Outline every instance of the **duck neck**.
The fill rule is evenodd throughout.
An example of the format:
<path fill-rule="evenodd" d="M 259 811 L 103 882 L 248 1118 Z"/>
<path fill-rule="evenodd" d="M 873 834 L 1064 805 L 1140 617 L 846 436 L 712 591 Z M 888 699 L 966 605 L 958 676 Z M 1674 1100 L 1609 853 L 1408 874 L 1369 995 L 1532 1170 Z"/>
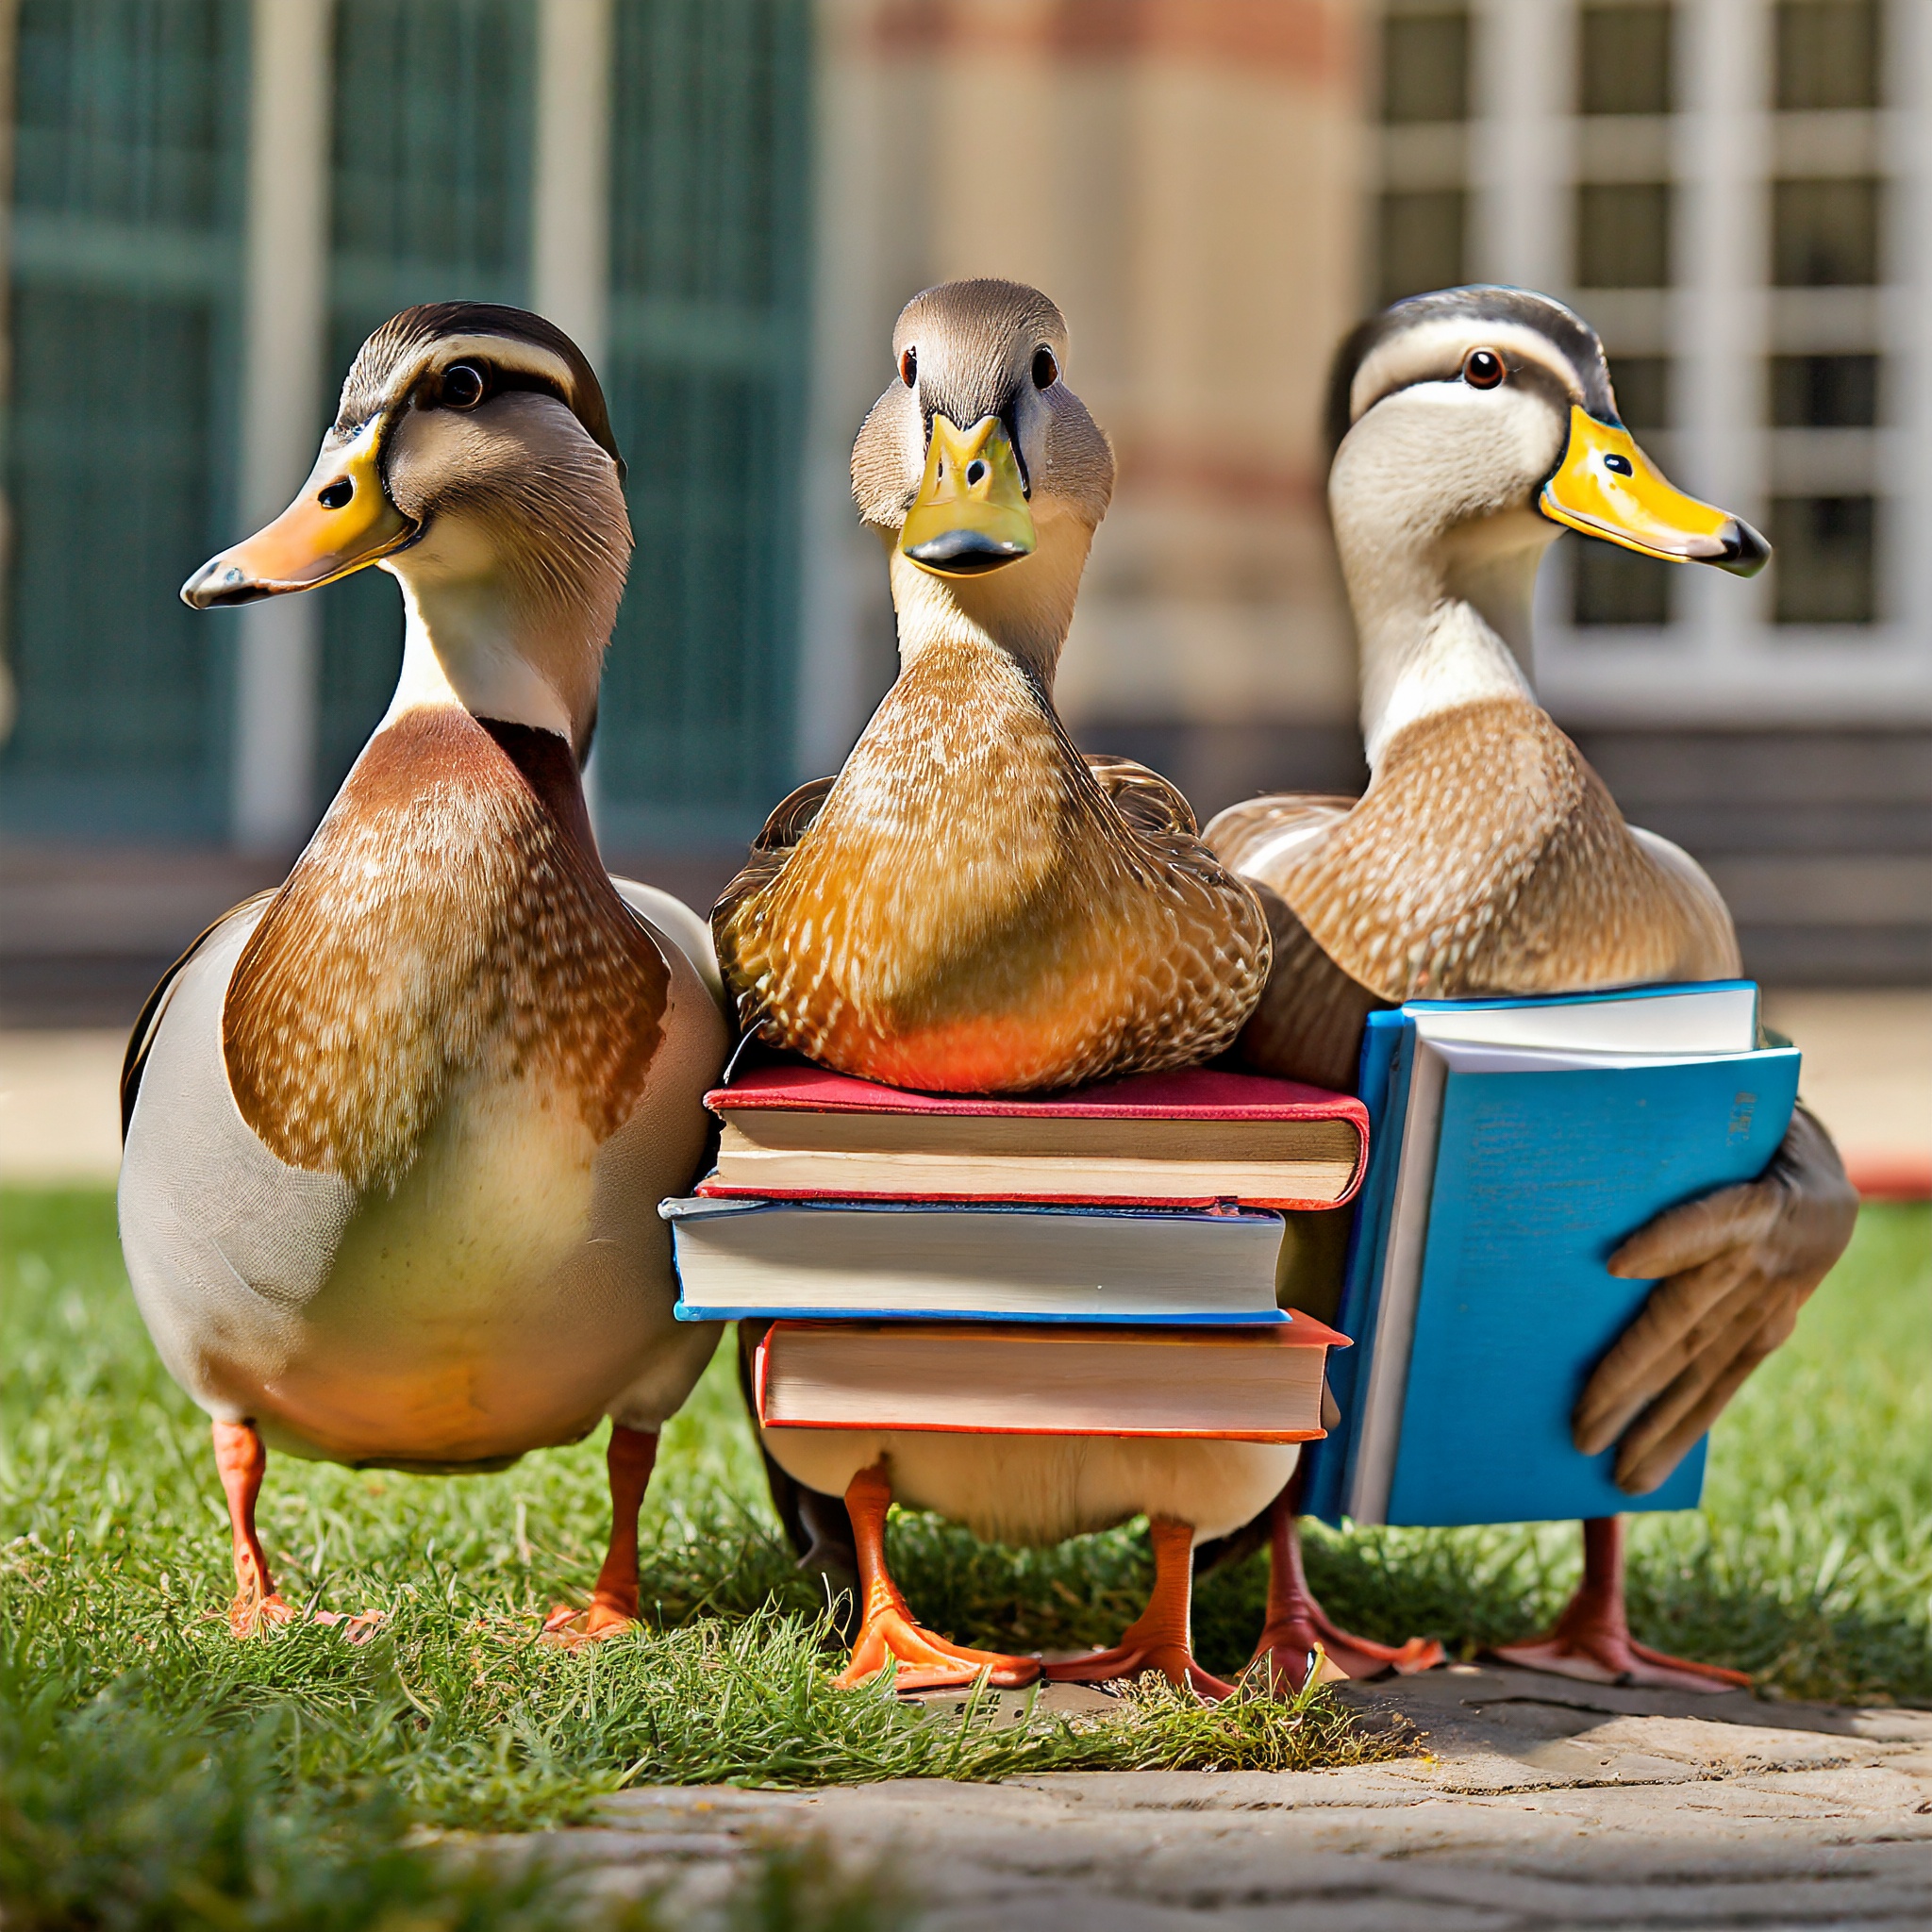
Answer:
<path fill-rule="evenodd" d="M 887 536 L 891 590 L 896 615 L 902 676 L 913 671 L 923 655 L 937 644 L 996 651 L 1022 668 L 1050 703 L 1058 661 L 1068 635 L 1093 531 L 1065 514 L 1041 519 L 1035 554 L 978 577 L 941 578 L 918 567 L 898 551 L 895 532 Z"/>
<path fill-rule="evenodd" d="M 446 526 L 435 530 L 436 544 L 411 548 L 382 563 L 402 588 L 406 617 L 403 670 L 384 724 L 420 706 L 458 704 L 475 717 L 555 733 L 581 758 L 588 755 L 602 667 L 625 578 L 621 561 L 596 552 L 506 561 L 504 546 L 480 541 L 482 534 Z"/>
<path fill-rule="evenodd" d="M 1338 537 L 1361 650 L 1361 724 L 1372 774 L 1386 746 L 1403 728 L 1438 712 L 1485 699 L 1507 698 L 1537 702 L 1524 670 L 1531 650 L 1531 609 L 1537 568 L 1556 529 L 1533 511 L 1512 512 L 1435 536 L 1425 544 L 1365 541 L 1338 519 Z"/>

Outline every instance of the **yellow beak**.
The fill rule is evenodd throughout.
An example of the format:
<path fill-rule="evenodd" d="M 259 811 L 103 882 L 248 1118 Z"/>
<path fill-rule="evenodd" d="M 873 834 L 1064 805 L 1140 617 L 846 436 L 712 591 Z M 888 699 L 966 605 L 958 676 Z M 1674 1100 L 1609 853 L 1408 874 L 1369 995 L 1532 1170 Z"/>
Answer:
<path fill-rule="evenodd" d="M 249 603 L 263 597 L 306 590 L 337 580 L 400 548 L 418 533 L 418 525 L 394 508 L 382 484 L 378 461 L 384 418 L 377 417 L 345 446 L 324 450 L 312 473 L 290 507 L 263 529 L 204 564 L 183 586 L 180 596 L 194 608 Z"/>
<path fill-rule="evenodd" d="M 899 546 L 902 553 L 921 567 L 942 577 L 981 575 L 1032 554 L 1038 541 L 1017 456 L 1003 422 L 991 415 L 964 433 L 944 415 L 936 411 L 932 419 L 925 470 L 920 491 L 905 522 Z"/>
<path fill-rule="evenodd" d="M 1561 462 L 1541 491 L 1541 508 L 1553 521 L 1639 553 L 1669 560 L 1707 562 L 1740 575 L 1754 575 L 1771 557 L 1771 546 L 1756 529 L 1740 519 L 1680 492 L 1653 466 L 1623 425 L 1604 423 L 1573 404 L 1570 440 Z"/>

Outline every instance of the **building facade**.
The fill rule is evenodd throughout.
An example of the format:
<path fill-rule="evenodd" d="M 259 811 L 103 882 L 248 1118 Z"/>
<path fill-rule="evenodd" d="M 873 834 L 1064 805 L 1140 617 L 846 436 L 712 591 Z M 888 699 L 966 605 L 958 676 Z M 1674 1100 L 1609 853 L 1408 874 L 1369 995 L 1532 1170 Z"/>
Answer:
<path fill-rule="evenodd" d="M 1626 418 L 1677 481 L 1762 522 L 1779 548 L 1774 570 L 1749 585 L 1565 538 L 1544 576 L 1536 681 L 1635 816 L 1698 851 L 1739 908 L 1752 967 L 1769 977 L 1901 981 L 1932 977 L 1932 548 L 1914 536 L 1932 502 L 1932 15 L 1906 0 L 17 0 L 0 6 L 7 141 L 5 743 L 0 745 L 0 857 L 27 947 L 160 949 L 299 844 L 385 706 L 400 657 L 399 600 L 380 574 L 238 612 L 189 613 L 175 588 L 199 560 L 280 508 L 307 472 L 346 362 L 369 329 L 407 302 L 462 295 L 537 307 L 574 333 L 602 370 L 628 474 L 638 557 L 608 668 L 593 784 L 607 848 L 701 899 L 791 784 L 836 765 L 893 673 L 891 621 L 879 549 L 852 516 L 845 464 L 858 422 L 889 379 L 891 318 L 917 289 L 957 275 L 1007 275 L 1042 285 L 1071 322 L 1069 376 L 1112 436 L 1121 465 L 1058 688 L 1083 742 L 1147 757 L 1208 811 L 1259 787 L 1359 784 L 1352 640 L 1324 528 L 1319 417 L 1332 344 L 1377 299 L 1468 278 L 1524 282 L 1571 298 L 1604 331 Z M 100 881 L 79 940 L 60 925 L 81 874 Z M 151 907 L 115 941 L 106 903 Z"/>
<path fill-rule="evenodd" d="M 1910 0 L 1476 0 L 1467 6 L 1389 0 L 1376 64 L 1374 293 L 1383 299 L 1464 278 L 1514 282 L 1561 294 L 1601 329 L 1625 419 L 1675 481 L 1757 522 L 1776 546 L 1772 567 L 1749 583 L 1651 562 L 1605 545 L 1566 538 L 1542 579 L 1535 675 L 1541 694 L 1591 754 L 1629 814 L 1684 841 L 1711 866 L 1740 919 L 1751 965 L 1767 977 L 1921 980 L 1932 975 L 1932 551 L 1919 536 L 1932 511 L 1932 10 Z"/>

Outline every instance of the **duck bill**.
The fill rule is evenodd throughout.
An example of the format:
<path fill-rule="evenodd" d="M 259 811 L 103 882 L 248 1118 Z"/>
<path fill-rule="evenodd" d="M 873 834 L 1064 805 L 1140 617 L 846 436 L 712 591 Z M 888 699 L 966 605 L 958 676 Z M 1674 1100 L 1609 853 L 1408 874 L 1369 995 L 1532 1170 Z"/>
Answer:
<path fill-rule="evenodd" d="M 965 432 L 937 411 L 932 418 L 926 463 L 921 488 L 903 526 L 898 548 L 916 565 L 944 578 L 984 575 L 1030 555 L 1038 541 L 1019 458 L 1004 423 L 991 415 Z"/>
<path fill-rule="evenodd" d="M 418 533 L 418 526 L 391 504 L 378 472 L 382 420 L 378 417 L 347 444 L 324 450 L 311 475 L 289 508 L 260 531 L 207 562 L 182 586 L 182 600 L 196 609 L 235 605 L 322 586 L 359 570 L 405 545 Z"/>
<path fill-rule="evenodd" d="M 1541 491 L 1541 512 L 1563 525 L 1647 556 L 1675 561 L 1700 561 L 1747 577 L 1760 570 L 1771 555 L 1770 544 L 1753 526 L 1737 517 L 1679 491 L 1653 465 L 1622 425 L 1603 422 L 1573 404 L 1569 441 L 1562 459 Z"/>

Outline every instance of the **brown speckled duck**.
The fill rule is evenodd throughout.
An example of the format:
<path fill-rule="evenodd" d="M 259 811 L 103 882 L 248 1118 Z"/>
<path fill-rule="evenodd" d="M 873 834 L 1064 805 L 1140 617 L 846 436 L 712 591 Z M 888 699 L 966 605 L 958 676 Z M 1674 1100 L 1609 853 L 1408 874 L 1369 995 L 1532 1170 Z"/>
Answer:
<path fill-rule="evenodd" d="M 1266 978 L 1270 942 L 1257 901 L 1200 842 L 1186 801 L 1157 775 L 1124 760 L 1083 758 L 1054 711 L 1051 688 L 1091 543 L 1112 491 L 1108 442 L 1065 381 L 1066 325 L 1043 294 L 1012 283 L 971 280 L 929 291 L 906 307 L 893 336 L 897 377 L 865 420 L 853 457 L 859 513 L 886 543 L 900 635 L 902 672 L 836 779 L 804 789 L 782 806 L 712 918 L 720 961 L 746 1028 L 841 1071 L 910 1089 L 1022 1092 L 1207 1060 L 1232 1041 Z M 854 1679 L 899 1660 L 901 1684 L 962 1682 L 986 1666 L 999 1683 L 1025 1682 L 1038 1664 L 958 1647 L 919 1627 L 885 1568 L 882 1526 L 892 1496 L 941 1511 L 992 1539 L 1044 1543 L 1149 1513 L 1159 1573 L 1151 1611 L 1098 1674 L 1152 1665 L 1213 1687 L 1193 1665 L 1187 1634 L 1191 1544 L 1246 1520 L 1292 1466 L 1293 1445 L 779 1429 L 763 1432 L 768 1455 L 807 1490 L 847 1498 L 863 1590 Z"/>
<path fill-rule="evenodd" d="M 1066 327 L 1047 298 L 1009 283 L 966 281 L 915 298 L 894 331 L 900 378 L 869 413 L 853 454 L 854 489 L 862 517 L 887 541 L 902 672 L 836 778 L 805 788 L 782 805 L 712 918 L 722 968 L 747 1028 L 841 1071 L 924 1091 L 1017 1092 L 1195 1063 L 1232 1041 L 1266 976 L 1267 935 L 1252 895 L 1204 851 L 1187 803 L 1158 776 L 1126 760 L 1082 757 L 1053 708 L 1052 686 L 1091 540 L 1110 497 L 1114 464 L 1107 440 L 1060 375 Z"/>
<path fill-rule="evenodd" d="M 1564 525 L 1644 555 L 1752 574 L 1770 552 L 1749 525 L 1680 493 L 1655 470 L 1620 422 L 1601 345 L 1591 327 L 1559 303 L 1520 291 L 1470 287 L 1407 299 L 1366 324 L 1342 346 L 1332 389 L 1330 508 L 1362 652 L 1362 718 L 1372 781 L 1361 800 L 1272 796 L 1230 808 L 1208 827 L 1209 843 L 1262 892 L 1274 940 L 1274 973 L 1239 1051 L 1255 1067 L 1335 1087 L 1352 1087 L 1366 1013 L 1411 998 L 1543 993 L 1736 975 L 1740 960 L 1728 909 L 1702 868 L 1671 842 L 1625 824 L 1605 786 L 1538 703 L 1527 681 L 1531 593 L 1541 558 Z M 1716 1417 L 1754 1364 L 1789 1334 L 1798 1307 L 1848 1241 L 1857 1202 L 1824 1130 L 1802 1108 L 1764 1178 L 1671 1211 L 1626 1241 L 1610 1265 L 1623 1275 L 1665 1278 L 1586 1388 L 1574 1420 L 1578 1448 L 1594 1455 L 1621 1439 L 1615 1476 L 1633 1494 L 1655 1488 Z M 1621 1518 L 1587 1524 L 1583 1587 L 1550 1638 L 1504 1650 L 1507 1659 L 1587 1678 L 1718 1691 L 1747 1681 L 1737 1674 L 1664 1656 L 1631 1639 L 1623 1607 Z M 1306 1591 L 1289 1500 L 1274 1509 L 1274 1579 L 1259 1654 L 1294 1681 L 1315 1641 L 1350 1674 L 1424 1667 L 1441 1653 L 1418 1641 L 1395 1650 L 1337 1630 Z"/>
<path fill-rule="evenodd" d="M 234 1534 L 237 1635 L 294 1614 L 276 1593 L 254 1520 L 268 1446 L 349 1464 L 447 1472 L 501 1468 L 532 1448 L 574 1441 L 610 1415 L 611 1547 L 587 1612 L 559 1607 L 551 1628 L 576 1637 L 624 1627 L 637 1609 L 637 1518 L 661 1422 L 679 1407 L 715 1347 L 717 1328 L 680 1324 L 660 1198 L 687 1188 L 708 1141 L 702 1100 L 727 1042 L 706 927 L 669 895 L 608 875 L 597 854 L 578 776 L 632 543 L 618 459 L 596 377 L 572 342 L 538 316 L 490 305 L 441 304 L 398 314 L 357 356 L 313 475 L 280 519 L 195 573 L 182 593 L 197 608 L 306 590 L 377 562 L 400 582 L 408 623 L 395 699 L 286 882 L 217 921 L 156 991 L 131 1041 L 124 1089 L 123 1241 L 138 1301 L 165 1363 L 209 1415 Z"/>

